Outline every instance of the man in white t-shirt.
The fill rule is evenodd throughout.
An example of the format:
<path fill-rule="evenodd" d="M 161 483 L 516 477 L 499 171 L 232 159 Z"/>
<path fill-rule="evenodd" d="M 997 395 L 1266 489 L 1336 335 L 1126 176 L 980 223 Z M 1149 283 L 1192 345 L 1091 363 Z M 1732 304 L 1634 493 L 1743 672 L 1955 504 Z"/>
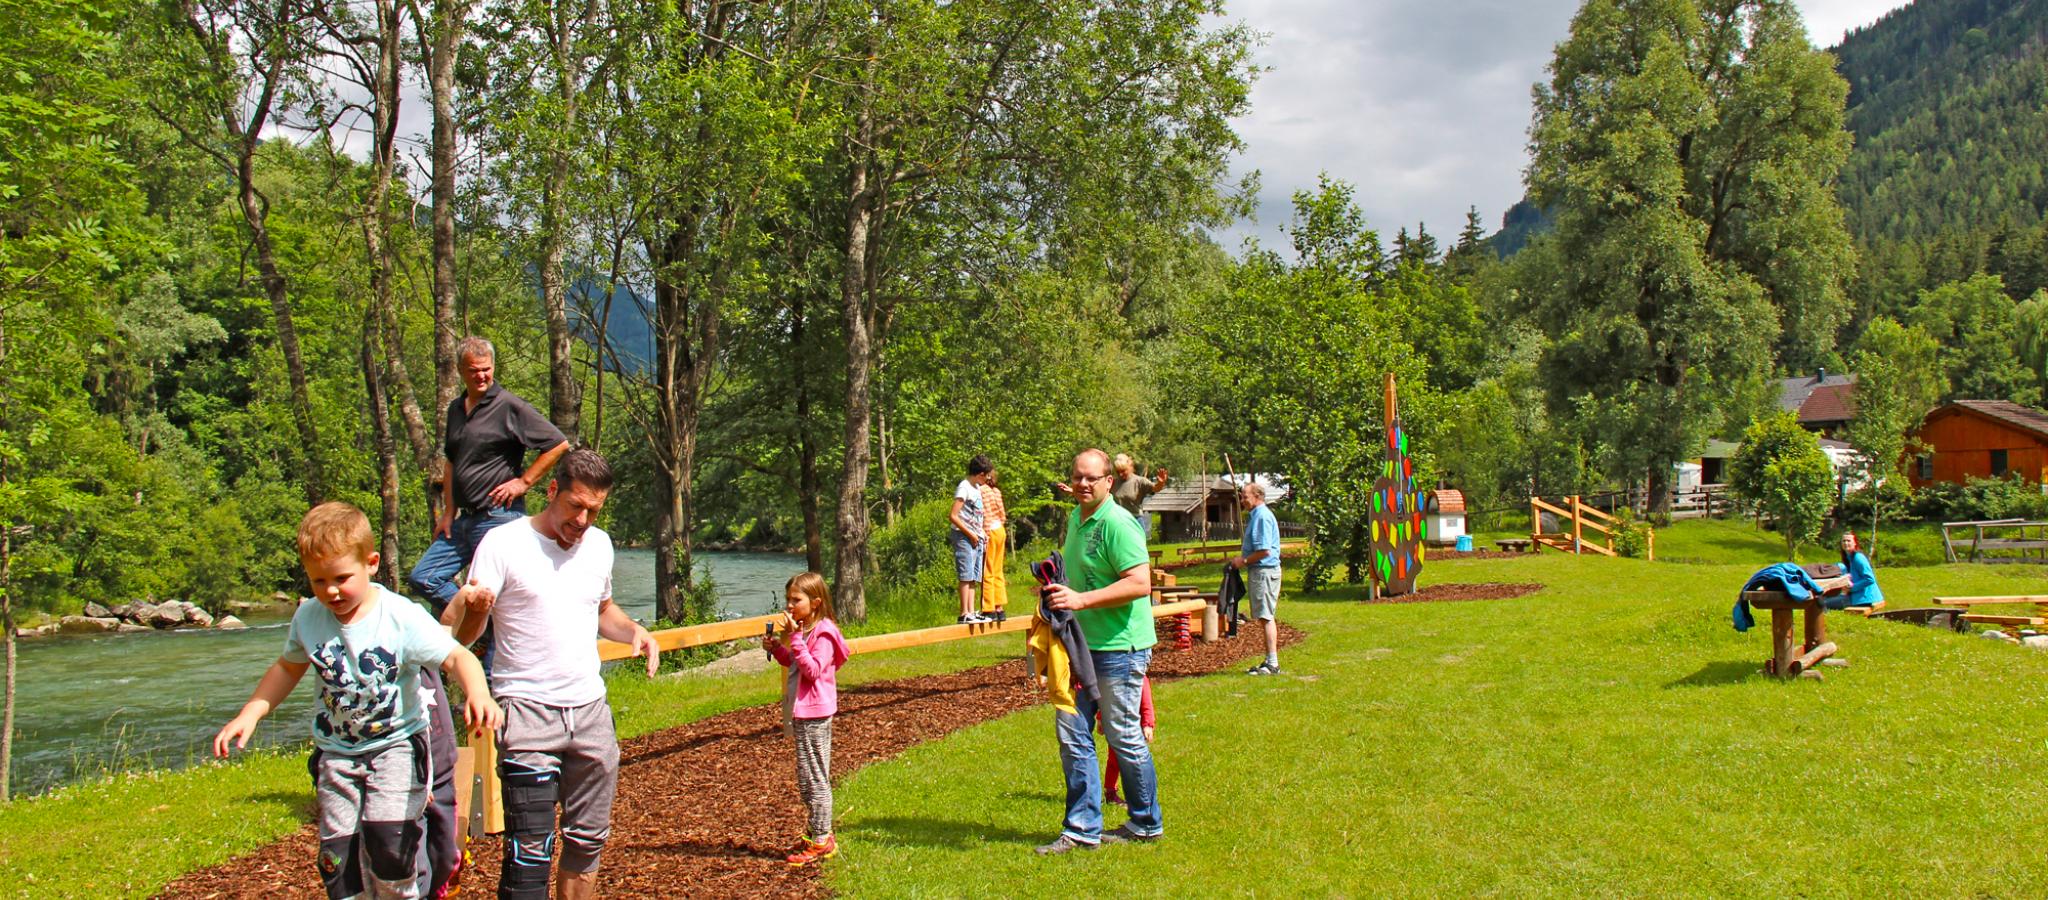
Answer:
<path fill-rule="evenodd" d="M 478 545 L 468 583 L 455 598 L 464 611 L 455 632 L 463 643 L 475 640 L 489 620 L 496 637 L 491 689 L 506 713 L 499 739 L 506 828 L 499 897 L 517 900 L 547 900 L 557 802 L 560 806 L 561 857 L 556 896 L 568 900 L 596 896 L 596 879 L 616 789 L 619 749 L 595 643 L 599 637 L 629 644 L 646 658 L 649 677 L 656 671 L 659 650 L 652 636 L 611 601 L 611 575 L 614 553 L 608 534 L 593 525 L 614 481 L 608 464 L 594 451 L 578 448 L 567 453 L 555 469 L 543 512 L 489 531 Z"/>

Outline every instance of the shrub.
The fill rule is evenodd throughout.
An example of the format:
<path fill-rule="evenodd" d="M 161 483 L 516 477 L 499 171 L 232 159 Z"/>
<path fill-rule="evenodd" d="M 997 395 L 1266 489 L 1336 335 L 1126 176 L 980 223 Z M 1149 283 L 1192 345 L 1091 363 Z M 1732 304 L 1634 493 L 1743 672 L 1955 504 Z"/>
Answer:
<path fill-rule="evenodd" d="M 2006 477 L 1993 479 L 1970 478 L 1965 484 L 1938 482 L 1922 488 L 1911 508 L 1918 518 L 1937 521 L 1966 521 L 2011 518 L 2048 518 L 2048 496 L 2043 495 L 2039 486 L 2025 480 L 2015 473 L 2009 473 Z"/>
<path fill-rule="evenodd" d="M 1835 474 L 1815 435 L 1800 428 L 1793 413 L 1785 412 L 1754 422 L 1745 432 L 1743 444 L 1730 463 L 1730 483 L 1736 493 L 1772 518 L 1786 541 L 1788 554 L 1796 555 L 1798 547 L 1817 538 L 1834 500 Z"/>
<path fill-rule="evenodd" d="M 1611 527 L 1611 534 L 1616 552 L 1621 556 L 1631 558 L 1641 558 L 1646 554 L 1649 542 L 1649 526 L 1637 520 L 1632 508 L 1623 507 L 1615 511 L 1615 521 Z"/>
<path fill-rule="evenodd" d="M 1871 521 L 1874 507 L 1881 509 L 1883 522 L 1909 521 L 1920 517 L 1915 512 L 1916 495 L 1904 477 L 1894 476 L 1886 480 L 1881 486 L 1861 488 L 1848 494 L 1836 508 L 1837 518 L 1850 525 L 1867 527 Z"/>

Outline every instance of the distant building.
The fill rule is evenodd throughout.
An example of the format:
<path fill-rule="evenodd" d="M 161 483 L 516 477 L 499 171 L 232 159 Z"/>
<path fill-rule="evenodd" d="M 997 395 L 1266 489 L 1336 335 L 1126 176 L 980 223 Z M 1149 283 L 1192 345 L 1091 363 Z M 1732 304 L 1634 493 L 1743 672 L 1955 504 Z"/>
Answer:
<path fill-rule="evenodd" d="M 1245 483 L 1247 475 L 1200 477 L 1176 479 L 1144 501 L 1142 510 L 1152 516 L 1158 530 L 1158 540 L 1170 542 L 1235 538 L 1241 534 L 1242 513 L 1236 501 L 1238 487 Z M 1260 473 L 1252 476 L 1266 489 L 1266 502 L 1277 505 L 1291 494 L 1278 475 Z M 1280 523 L 1283 535 L 1300 530 L 1289 523 Z"/>
<path fill-rule="evenodd" d="M 1778 410 L 1795 412 L 1799 425 L 1828 437 L 1837 437 L 1856 416 L 1853 390 L 1856 379 L 1854 375 L 1830 374 L 1821 368 L 1814 375 L 1779 379 Z"/>
<path fill-rule="evenodd" d="M 1958 400 L 1940 406 L 1928 414 L 1917 437 L 1923 450 L 1909 467 L 1909 478 L 1915 489 L 1937 481 L 1961 483 L 1971 477 L 1992 478 L 2015 472 L 2034 483 L 2048 483 L 2048 412 L 2006 401 Z"/>

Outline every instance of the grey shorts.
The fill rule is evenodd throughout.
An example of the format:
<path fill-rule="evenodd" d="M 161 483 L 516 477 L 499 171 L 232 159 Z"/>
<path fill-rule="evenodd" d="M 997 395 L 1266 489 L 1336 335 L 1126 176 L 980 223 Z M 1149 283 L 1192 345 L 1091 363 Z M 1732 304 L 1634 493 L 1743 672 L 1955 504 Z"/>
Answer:
<path fill-rule="evenodd" d="M 1267 621 L 1276 619 L 1276 610 L 1282 580 L 1281 567 L 1252 567 L 1247 570 L 1247 589 L 1251 619 Z"/>
<path fill-rule="evenodd" d="M 982 581 L 984 572 L 984 546 L 972 543 L 966 535 L 956 529 L 949 531 L 949 539 L 956 567 L 956 581 L 978 583 Z"/>
<path fill-rule="evenodd" d="M 506 774 L 506 807 L 517 804 L 511 773 L 548 773 L 559 786 L 561 848 L 560 865 L 565 870 L 586 873 L 596 871 L 609 834 L 619 766 L 619 747 L 612 714 L 605 698 L 571 709 L 551 706 L 521 698 L 511 697 L 500 699 L 506 721 L 500 733 L 501 771 Z M 535 836 L 511 835 L 515 840 Z"/>

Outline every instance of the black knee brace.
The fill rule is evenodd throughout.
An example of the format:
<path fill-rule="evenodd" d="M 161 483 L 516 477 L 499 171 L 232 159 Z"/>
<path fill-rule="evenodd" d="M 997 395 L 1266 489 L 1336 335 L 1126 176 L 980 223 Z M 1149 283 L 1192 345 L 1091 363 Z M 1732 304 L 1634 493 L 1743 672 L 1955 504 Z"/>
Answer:
<path fill-rule="evenodd" d="M 406 822 L 368 822 L 361 825 L 361 836 L 370 871 L 377 880 L 385 882 L 409 881 L 417 877 L 416 864 L 422 830 L 419 822 L 415 820 Z"/>
<path fill-rule="evenodd" d="M 328 897 L 332 900 L 347 900 L 361 895 L 365 889 L 357 856 L 358 834 L 347 834 L 322 840 L 317 854 L 317 866 Z"/>
<path fill-rule="evenodd" d="M 552 769 L 530 769 L 507 760 L 501 763 L 505 816 L 506 836 L 499 891 L 501 900 L 548 900 L 551 862 L 555 837 L 556 807 L 559 791 L 559 771 Z"/>

